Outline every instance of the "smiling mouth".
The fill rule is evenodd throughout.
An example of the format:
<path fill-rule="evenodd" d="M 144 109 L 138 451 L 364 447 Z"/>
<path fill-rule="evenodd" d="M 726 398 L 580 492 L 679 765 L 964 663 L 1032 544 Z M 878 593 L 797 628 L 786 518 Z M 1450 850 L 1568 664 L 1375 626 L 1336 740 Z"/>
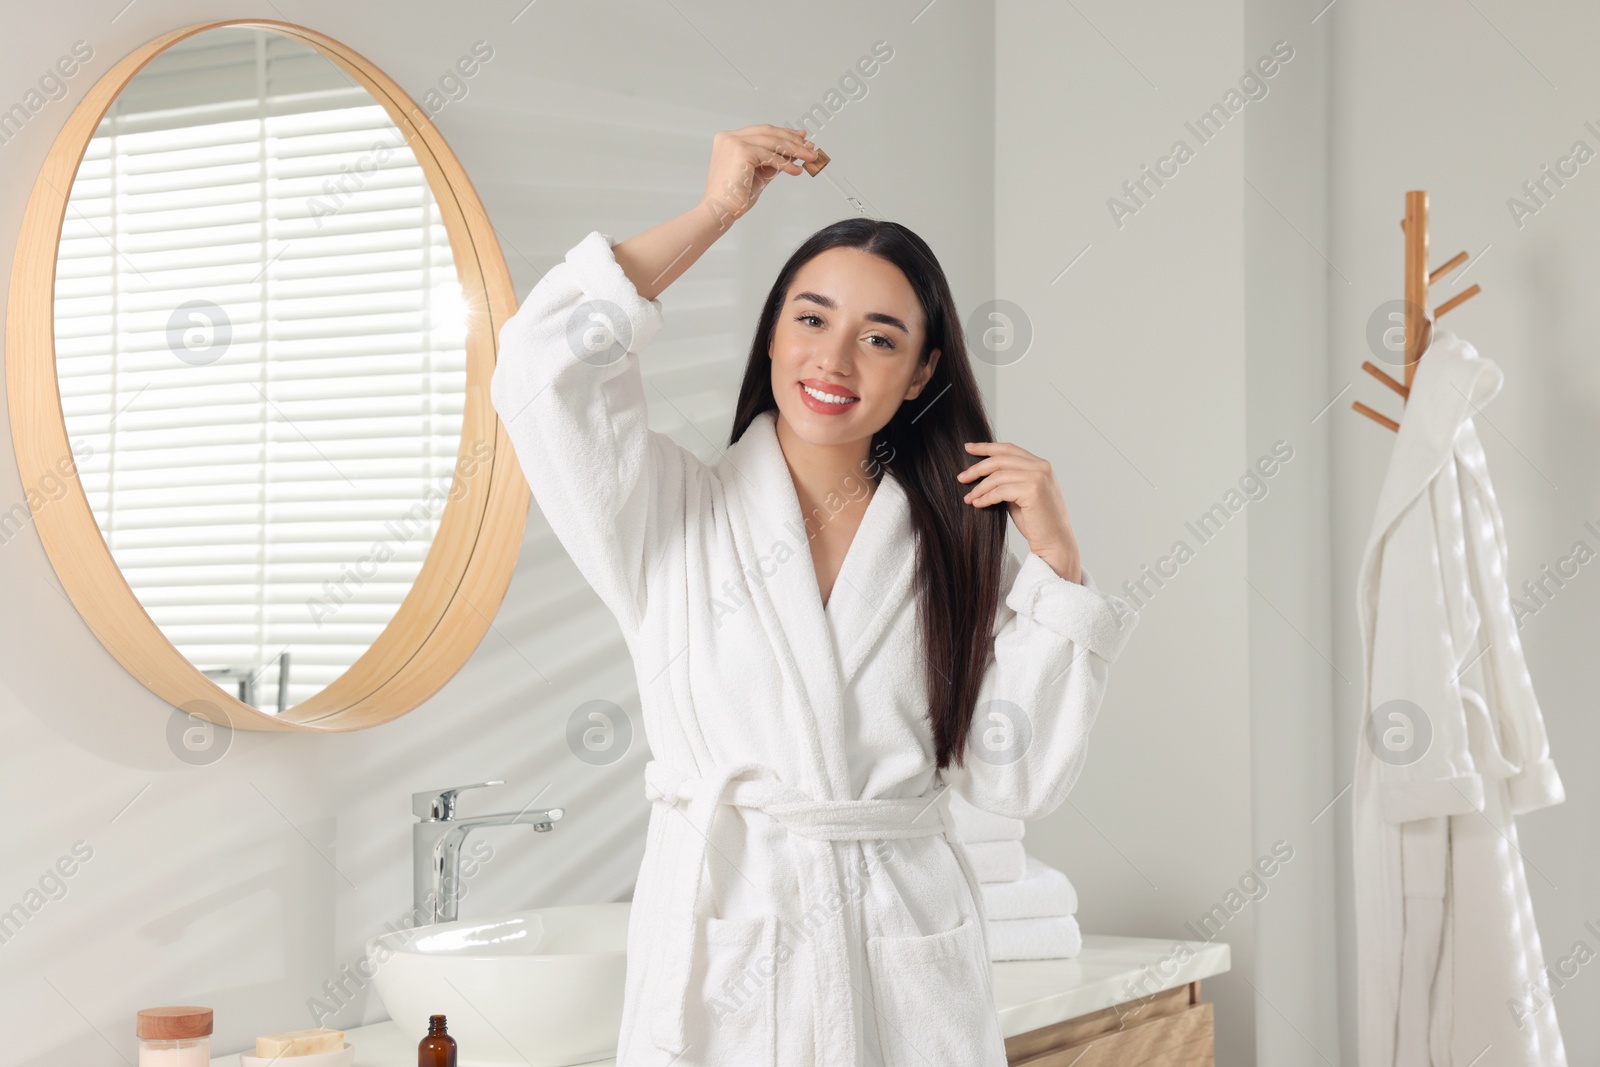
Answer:
<path fill-rule="evenodd" d="M 859 397 L 833 393 L 813 387 L 804 383 L 799 383 L 804 393 L 820 403 L 842 407 L 859 401 Z"/>

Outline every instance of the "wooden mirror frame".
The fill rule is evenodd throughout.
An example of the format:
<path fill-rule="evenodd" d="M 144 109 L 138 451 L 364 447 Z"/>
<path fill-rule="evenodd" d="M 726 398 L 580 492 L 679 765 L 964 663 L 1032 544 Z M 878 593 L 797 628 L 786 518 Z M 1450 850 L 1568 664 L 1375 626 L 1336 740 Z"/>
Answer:
<path fill-rule="evenodd" d="M 338 41 L 299 25 L 275 20 L 235 19 L 201 23 L 157 37 L 122 59 L 91 88 L 57 136 L 34 185 L 20 231 L 11 280 L 6 340 L 6 370 L 12 433 L 24 491 L 58 477 L 71 482 L 65 494 L 29 510 L 42 543 L 69 598 L 99 640 L 134 677 L 175 708 L 236 730 L 341 732 L 377 726 L 412 710 L 438 691 L 468 659 L 489 628 L 514 571 L 531 495 L 489 394 L 501 324 L 517 310 L 511 278 L 486 212 L 464 169 L 424 110 L 376 65 Z M 194 34 L 225 26 L 259 28 L 289 36 L 320 51 L 381 103 L 421 164 L 444 221 L 469 314 L 466 393 L 461 440 L 449 498 L 417 578 L 381 635 L 345 673 L 310 699 L 277 716 L 244 703 L 189 662 L 149 616 L 116 564 L 78 480 L 57 382 L 53 288 L 63 221 L 78 167 L 104 115 L 132 78 L 159 53 Z M 463 460 L 488 454 L 464 477 Z"/>

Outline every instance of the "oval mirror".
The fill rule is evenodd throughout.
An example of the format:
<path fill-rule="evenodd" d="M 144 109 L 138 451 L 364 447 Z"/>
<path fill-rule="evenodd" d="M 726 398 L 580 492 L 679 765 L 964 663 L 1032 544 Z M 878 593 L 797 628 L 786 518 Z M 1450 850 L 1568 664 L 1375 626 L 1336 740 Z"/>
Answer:
<path fill-rule="evenodd" d="M 98 637 L 134 675 L 180 711 L 236 728 L 348 730 L 379 724 L 417 706 L 456 672 L 486 631 L 509 581 L 530 497 L 488 398 L 499 325 L 515 309 L 509 276 L 484 212 L 466 176 L 423 110 L 363 57 L 311 30 L 283 23 L 239 20 L 186 28 L 147 44 L 107 73 L 70 118 L 34 187 L 14 272 L 7 360 L 13 427 L 25 487 L 60 485 L 60 492 L 29 492 L 31 516 L 65 590 Z"/>

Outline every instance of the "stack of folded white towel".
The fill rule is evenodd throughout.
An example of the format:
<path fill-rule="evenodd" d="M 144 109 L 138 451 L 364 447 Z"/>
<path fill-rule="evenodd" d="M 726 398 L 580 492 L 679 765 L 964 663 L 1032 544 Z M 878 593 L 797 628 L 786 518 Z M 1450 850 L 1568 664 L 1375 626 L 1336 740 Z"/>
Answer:
<path fill-rule="evenodd" d="M 1083 942 L 1076 919 L 1077 895 L 1066 874 L 1027 854 L 1022 843 L 1026 823 L 1021 820 L 985 812 L 952 793 L 949 802 L 957 830 L 980 883 L 986 917 L 991 961 L 1066 958 L 1079 955 Z"/>

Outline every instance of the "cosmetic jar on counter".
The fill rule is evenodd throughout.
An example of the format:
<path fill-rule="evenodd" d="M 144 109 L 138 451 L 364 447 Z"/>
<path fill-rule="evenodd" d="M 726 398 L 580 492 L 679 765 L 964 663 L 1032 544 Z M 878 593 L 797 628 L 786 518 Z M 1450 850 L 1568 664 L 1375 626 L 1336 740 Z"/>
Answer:
<path fill-rule="evenodd" d="M 138 1067 L 210 1067 L 210 1036 L 213 1030 L 213 1012 L 211 1008 L 196 1006 L 169 1006 L 139 1010 L 137 1017 L 137 1035 L 140 1041 Z"/>

